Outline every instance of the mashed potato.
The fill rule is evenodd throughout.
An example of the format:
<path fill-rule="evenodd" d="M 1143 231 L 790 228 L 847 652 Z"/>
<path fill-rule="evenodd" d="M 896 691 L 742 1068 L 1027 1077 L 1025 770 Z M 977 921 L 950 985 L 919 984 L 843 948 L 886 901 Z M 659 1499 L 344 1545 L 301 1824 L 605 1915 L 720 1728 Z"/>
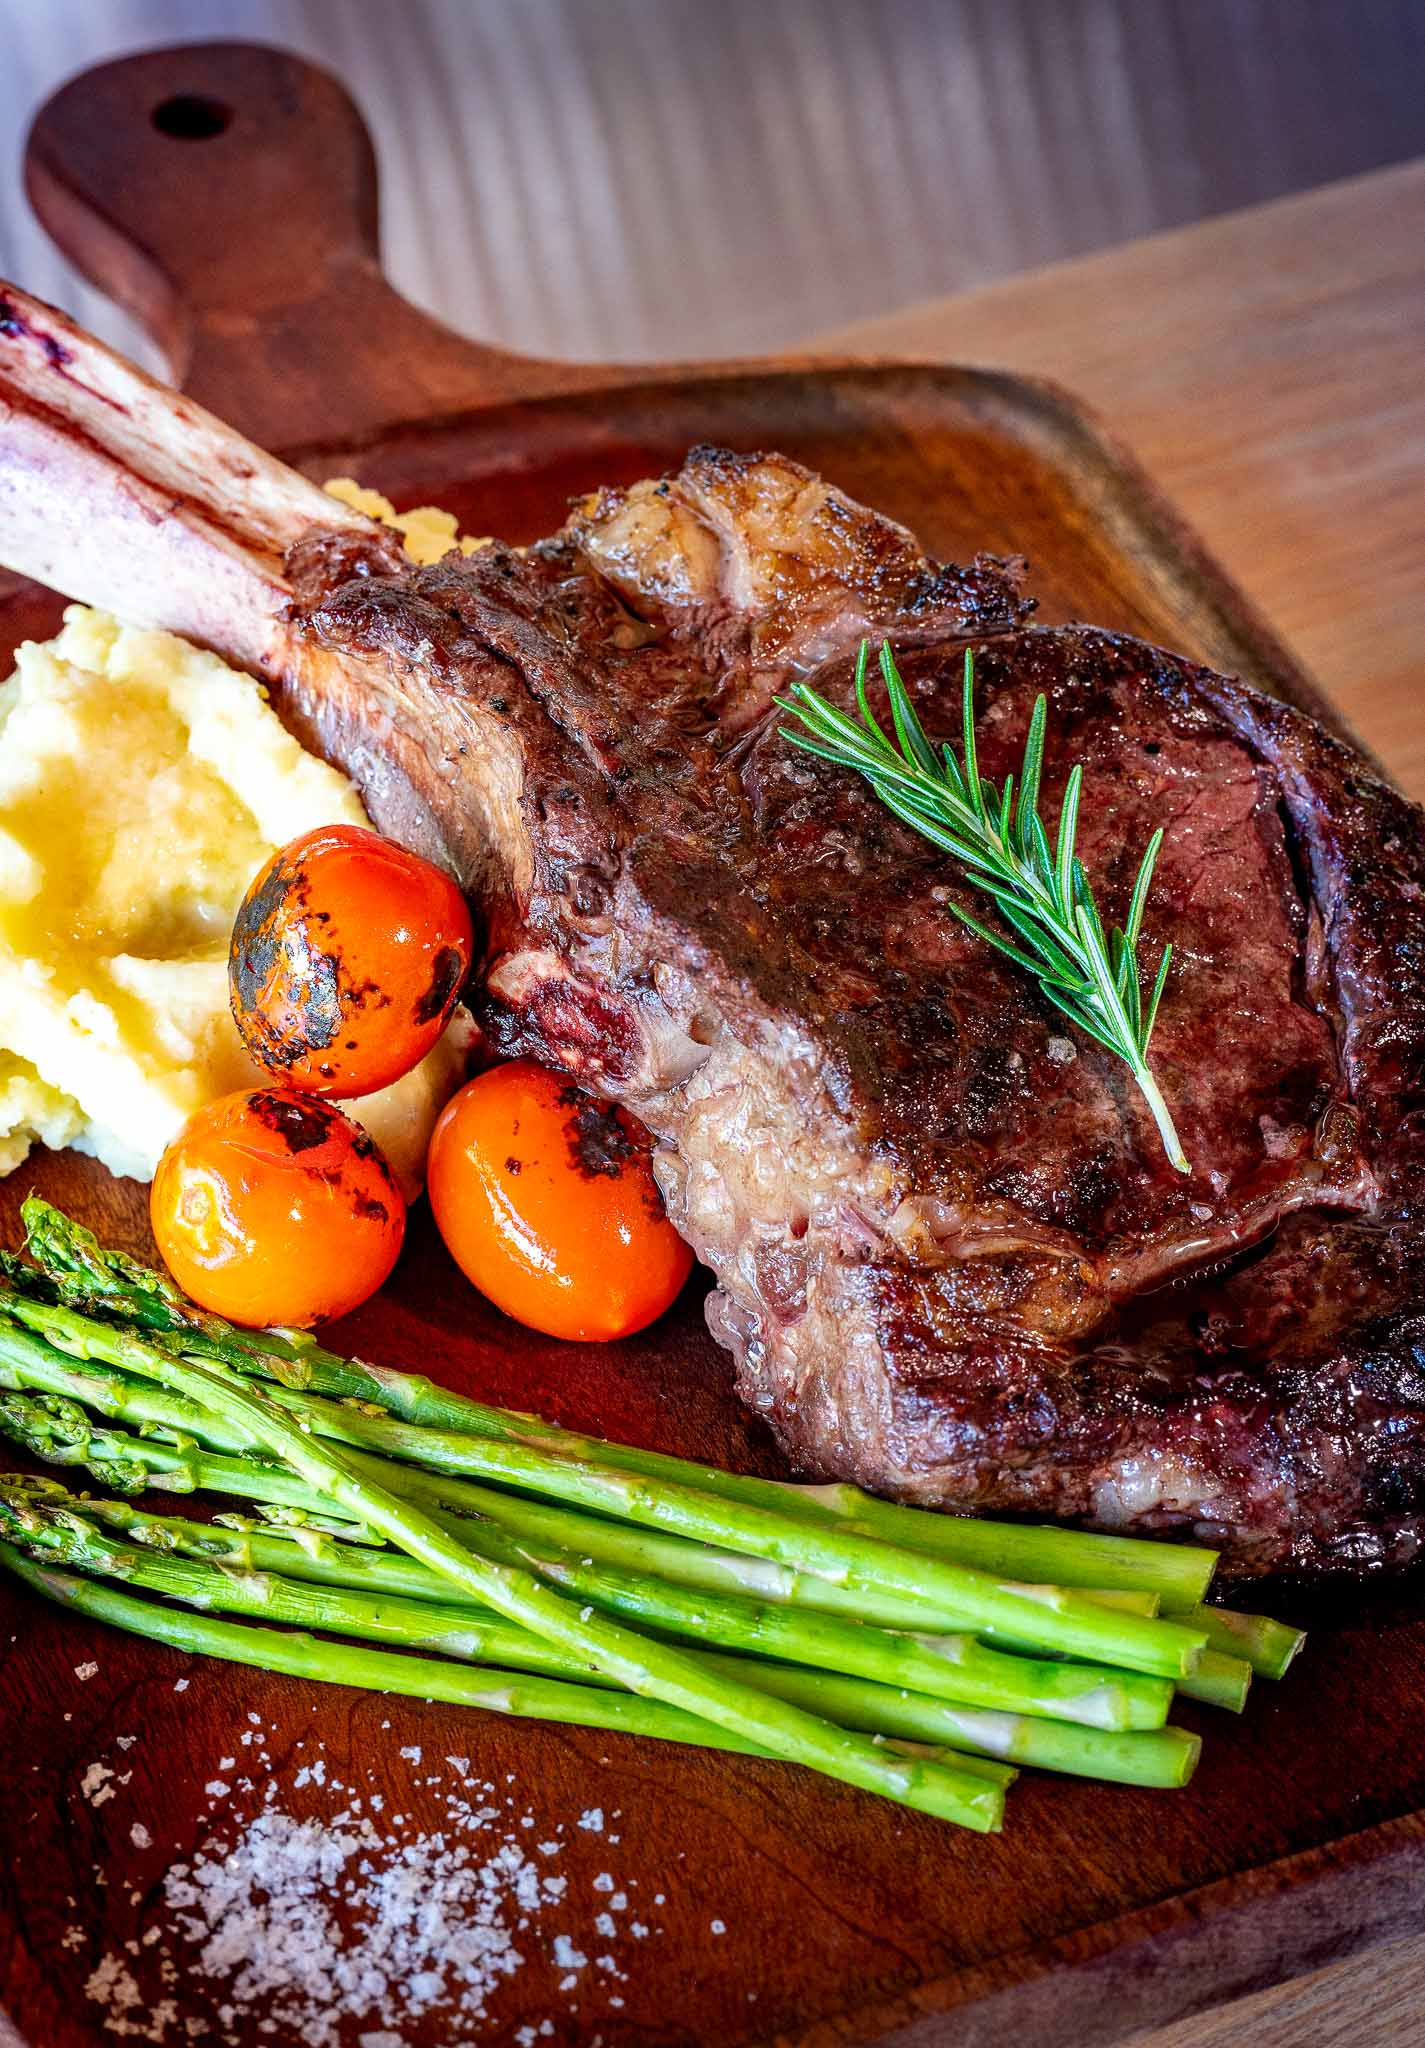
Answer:
<path fill-rule="evenodd" d="M 418 564 L 433 564 L 455 549 L 464 555 L 473 554 L 484 542 L 459 534 L 457 522 L 453 515 L 436 507 L 419 507 L 405 513 L 398 513 L 391 502 L 375 490 L 364 487 L 352 478 L 335 478 L 327 481 L 323 487 L 329 495 L 400 533 L 405 551 Z"/>
<path fill-rule="evenodd" d="M 319 823 L 368 821 L 349 782 L 287 735 L 256 683 L 172 635 L 126 627 L 107 616 L 75 605 L 56 641 L 21 647 L 12 679 L 0 687 L 0 1173 L 14 1170 L 34 1140 L 90 1152 L 116 1173 L 151 1179 L 159 1154 L 196 1106 L 255 1077 L 229 1013 L 225 962 L 231 921 L 251 879 L 274 848 Z M 461 1074 L 469 1020 L 460 1021 L 421 1067 L 392 1088 L 349 1107 L 372 1132 L 409 1190 L 418 1185 L 430 1126 Z"/>

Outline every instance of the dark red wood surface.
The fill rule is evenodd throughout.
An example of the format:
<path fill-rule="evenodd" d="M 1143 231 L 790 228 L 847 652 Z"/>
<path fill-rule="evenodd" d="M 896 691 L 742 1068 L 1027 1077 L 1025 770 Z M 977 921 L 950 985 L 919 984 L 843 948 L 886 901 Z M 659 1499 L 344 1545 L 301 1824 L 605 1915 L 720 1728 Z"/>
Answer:
<path fill-rule="evenodd" d="M 72 2048 L 113 2038 L 83 1987 L 103 1955 L 141 1943 L 129 1964 L 150 1998 L 141 1935 L 163 1921 L 162 1871 L 204 1836 L 213 1804 L 203 1789 L 255 1710 L 283 1781 L 320 1740 L 332 1777 L 367 1780 L 422 1828 L 438 1824 L 440 1794 L 416 1782 L 402 1747 L 465 1754 L 485 1779 L 511 1774 L 541 1830 L 566 1822 L 572 1911 L 521 1941 L 527 1964 L 491 2004 L 490 2040 L 549 2017 L 556 2042 L 727 2044 L 789 2042 L 1105 2043 L 1417 1925 L 1425 1902 L 1425 1755 L 1416 1712 L 1425 1636 L 1409 1595 L 1328 1614 L 1286 1687 L 1260 1686 L 1243 1721 L 1197 1716 L 1209 1738 L 1200 1775 L 1185 1793 L 1157 1796 L 1060 1781 L 1022 1780 L 1004 1837 L 981 1841 L 787 1769 L 328 1691 L 182 1658 L 66 1619 L 0 1586 L 0 2000 L 25 2048 Z M 399 500 L 449 505 L 469 529 L 524 540 L 555 525 L 571 492 L 666 466 L 698 439 L 782 448 L 914 527 L 937 553 L 1026 552 L 1045 618 L 1086 617 L 1165 641 L 1318 709 L 1312 686 L 1105 430 L 1053 388 L 979 371 L 815 364 L 615 369 L 526 361 L 461 340 L 398 298 L 379 271 L 374 162 L 360 118 L 333 81 L 282 54 L 232 44 L 156 53 L 86 75 L 41 113 L 26 161 L 30 192 L 48 226 L 87 272 L 143 318 L 168 352 L 176 381 L 317 477 L 353 472 Z M 777 1469 L 774 1450 L 734 1400 L 727 1361 L 703 1331 L 696 1285 L 666 1321 L 633 1342 L 601 1348 L 552 1344 L 506 1322 L 459 1280 L 421 1212 L 391 1286 L 337 1334 L 347 1346 L 557 1419 L 726 1462 Z M 547 1945 L 562 1924 L 581 1948 L 599 1902 L 589 1886 L 612 1859 L 645 1899 L 664 1893 L 658 1939 L 619 1947 L 621 2009 L 591 1982 L 564 1994 Z M 37 1158 L 0 1187 L 0 1238 L 14 1241 L 19 1197 L 37 1185 L 122 1243 L 144 1244 L 144 1191 L 74 1157 Z M 0 641 L 51 629 L 57 601 L 11 585 L 0 604 Z M 80 1795 L 86 1766 L 123 1755 L 133 1780 L 98 1808 Z M 221 1993 L 188 1972 L 176 1990 L 181 2016 L 210 2017 Z M 410 2048 L 474 2037 L 446 2018 L 401 2025 Z M 619 1811 L 619 1847 L 567 1825 L 590 1806 Z"/>

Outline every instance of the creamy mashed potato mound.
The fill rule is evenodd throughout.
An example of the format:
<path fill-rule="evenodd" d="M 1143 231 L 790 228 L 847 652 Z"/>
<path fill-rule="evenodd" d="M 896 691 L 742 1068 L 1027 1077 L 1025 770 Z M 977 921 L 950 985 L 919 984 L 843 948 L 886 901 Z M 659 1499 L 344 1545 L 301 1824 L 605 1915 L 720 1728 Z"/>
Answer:
<path fill-rule="evenodd" d="M 0 687 L 0 1172 L 14 1171 L 34 1141 L 91 1152 L 115 1173 L 150 1179 L 162 1151 L 194 1108 L 256 1077 L 228 1010 L 227 951 L 232 919 L 253 876 L 277 846 L 321 823 L 368 823 L 351 784 L 286 733 L 257 683 L 173 635 L 125 626 L 105 614 L 72 605 L 57 639 L 20 648 L 13 677 Z M 391 1088 L 347 1107 L 372 1131 L 409 1192 L 419 1185 L 430 1126 L 461 1074 L 469 1021 L 461 1019 L 421 1067 Z"/>

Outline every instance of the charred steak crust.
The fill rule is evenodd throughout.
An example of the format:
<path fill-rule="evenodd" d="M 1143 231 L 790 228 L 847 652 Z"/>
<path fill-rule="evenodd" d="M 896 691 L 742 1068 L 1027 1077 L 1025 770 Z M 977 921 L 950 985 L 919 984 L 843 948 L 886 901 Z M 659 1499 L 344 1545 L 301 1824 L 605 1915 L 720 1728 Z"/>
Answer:
<path fill-rule="evenodd" d="M 478 821 L 449 851 L 490 919 L 486 1026 L 500 1051 L 531 1053 L 634 1109 L 653 1131 L 668 1210 L 718 1277 L 708 1320 L 736 1357 L 741 1388 L 803 1466 L 945 1508 L 1017 1509 L 1120 1528 L 1188 1530 L 1225 1547 L 1235 1570 L 1380 1566 L 1407 1561 L 1425 1533 L 1425 1223 L 1419 1213 L 1425 1133 L 1425 846 L 1420 813 L 1302 715 L 1174 655 L 1091 627 L 1029 627 L 1016 564 L 934 565 L 908 535 L 786 459 L 695 450 L 679 474 L 581 503 L 561 535 L 524 553 L 497 546 L 413 572 L 313 540 L 291 561 L 300 636 L 375 675 L 426 813 Z M 1124 1067 L 1064 1023 L 1028 978 L 960 926 L 949 906 L 971 900 L 937 852 L 895 820 L 855 778 L 793 751 L 778 735 L 773 695 L 795 673 L 847 703 L 856 644 L 888 634 L 930 733 L 956 738 L 963 648 L 976 648 L 982 763 L 997 780 L 1014 763 L 1037 692 L 1051 703 L 1044 810 L 1051 829 L 1070 759 L 1087 770 L 1081 851 L 1108 914 L 1121 918 L 1138 854 L 1155 824 L 1166 825 L 1148 936 L 1176 947 L 1153 1057 L 1194 1171 L 1174 1174 Z"/>

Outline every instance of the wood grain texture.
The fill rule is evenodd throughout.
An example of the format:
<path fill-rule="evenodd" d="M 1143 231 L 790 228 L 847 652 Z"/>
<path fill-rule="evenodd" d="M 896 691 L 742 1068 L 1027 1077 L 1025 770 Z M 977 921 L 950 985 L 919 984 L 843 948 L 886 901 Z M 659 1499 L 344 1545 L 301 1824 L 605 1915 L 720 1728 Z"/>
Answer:
<path fill-rule="evenodd" d="M 1071 263 L 826 338 L 827 348 L 883 351 L 928 360 L 981 362 L 1060 380 L 1102 410 L 1405 788 L 1425 796 L 1425 636 L 1425 548 L 1422 544 L 1421 483 L 1425 444 L 1425 161 Z"/>
<path fill-rule="evenodd" d="M 1252 2048 L 1416 2048 L 1421 2032 L 1421 2012 L 1425 2005 L 1425 1946 L 1419 1939 L 1393 1943 L 1231 2005 L 1218 2012 L 1134 2038 L 1125 2048 L 1239 2048 L 1248 2041 Z"/>
<path fill-rule="evenodd" d="M 795 346 L 803 335 L 1425 152 L 1425 10 L 1412 0 L 801 0 L 400 0 L 1 0 L 0 133 L 20 139 L 35 108 L 77 69 L 162 42 L 243 37 L 279 44 L 337 71 L 364 110 L 381 152 L 387 267 L 400 289 L 430 314 L 509 348 L 590 359 L 717 355 Z M 42 237 L 8 168 L 0 184 L 0 269 L 124 346 L 135 331 Z"/>
<path fill-rule="evenodd" d="M 0 1993 L 27 2048 L 85 2048 L 108 2037 L 83 1985 L 106 1952 L 121 1955 L 163 1922 L 162 1871 L 202 1839 L 221 1803 L 202 1789 L 256 1711 L 283 1788 L 319 1740 L 332 1778 L 376 1789 L 425 1829 L 440 1821 L 439 1796 L 401 1763 L 402 1748 L 467 1754 L 483 1778 L 512 1771 L 539 1833 L 564 1825 L 572 1901 L 563 1927 L 584 1949 L 610 1847 L 571 1824 L 593 1802 L 620 1814 L 619 1874 L 645 1898 L 664 1892 L 666 1937 L 642 1954 L 620 1947 L 622 2008 L 587 1981 L 568 1993 L 541 1931 L 495 2014 L 497 2038 L 548 2016 L 556 2041 L 728 2048 L 773 2039 L 815 2048 L 874 2039 L 980 2048 L 1109 2043 L 1417 1926 L 1425 1898 L 1425 1743 L 1414 1708 L 1425 1663 L 1425 1629 L 1410 1599 L 1326 1613 L 1295 1683 L 1262 1692 L 1240 1724 L 1217 1724 L 1194 1786 L 1170 1797 L 1043 1781 L 1018 1786 L 1007 1835 L 981 1842 L 772 1765 L 735 1763 L 310 1689 L 191 1662 L 61 1620 L 4 1590 L 0 1598 L 0 1725 L 24 1732 L 0 1781 L 0 1841 L 38 1846 L 0 1863 Z M 1055 391 L 1000 374 L 933 369 L 649 372 L 630 384 L 501 359 L 443 338 L 439 360 L 469 380 L 465 412 L 416 365 L 402 386 L 385 326 L 351 329 L 339 355 L 316 288 L 310 330 L 303 295 L 282 302 L 257 232 L 245 237 L 262 289 L 263 323 L 227 351 L 206 287 L 216 273 L 219 314 L 231 313 L 238 237 L 158 247 L 161 205 L 143 258 L 122 253 L 125 182 L 42 126 L 34 186 L 73 253 L 160 325 L 208 400 L 246 424 L 278 414 L 286 365 L 302 402 L 274 434 L 317 474 L 351 466 L 401 498 L 448 501 L 476 528 L 523 538 L 556 522 L 567 492 L 657 467 L 703 436 L 785 447 L 917 527 L 940 552 L 1028 544 L 1050 618 L 1081 614 L 1150 632 L 1300 697 L 1310 686 L 1129 460 Z M 337 1342 L 558 1419 L 735 1464 L 776 1470 L 772 1449 L 732 1398 L 728 1364 L 702 1330 L 695 1290 L 663 1325 L 623 1346 L 557 1347 L 507 1323 L 465 1288 L 420 1214 L 394 1285 L 337 1333 Z M 119 1243 L 144 1243 L 143 1191 L 70 1157 L 42 1160 L 0 1187 L 0 1236 L 13 1241 L 17 1200 L 32 1183 L 78 1208 Z M 113 76 L 97 81 L 104 123 L 67 104 L 71 135 L 109 137 L 136 188 L 163 194 L 138 159 L 154 136 L 114 125 L 125 103 Z M 324 163 L 352 141 L 344 105 L 298 71 L 282 87 Z M 313 448 L 303 333 L 352 408 L 342 433 Z M 238 118 L 207 155 L 187 144 L 189 218 L 206 221 L 202 177 L 241 184 Z M 82 1772 L 132 1732 L 131 1781 L 99 1808 L 79 1795 Z M 0 641 L 46 627 L 53 601 L 12 589 L 0 618 Z M 333 228 L 385 311 L 362 205 Z M 190 1967 L 179 1971 L 184 2011 L 208 2018 L 220 1994 Z M 458 2031 L 417 2018 L 400 2035 L 413 2048 L 453 2047 Z M 248 59 L 222 57 L 224 93 L 238 101 Z M 547 395 L 521 405 L 503 397 L 522 376 Z"/>

